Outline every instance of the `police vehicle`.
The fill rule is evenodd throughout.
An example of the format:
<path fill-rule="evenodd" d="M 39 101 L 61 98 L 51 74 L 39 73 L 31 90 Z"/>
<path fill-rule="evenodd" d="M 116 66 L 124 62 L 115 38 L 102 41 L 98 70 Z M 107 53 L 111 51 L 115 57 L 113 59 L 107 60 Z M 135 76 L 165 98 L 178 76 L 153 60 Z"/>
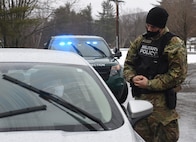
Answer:
<path fill-rule="evenodd" d="M 110 48 L 106 41 L 101 37 L 100 36 L 74 35 L 60 35 L 56 36 L 52 36 L 48 43 L 44 46 L 48 49 L 52 50 L 56 50 L 73 52 L 78 54 L 87 60 L 95 69 L 101 76 L 109 87 L 120 103 L 124 102 L 125 101 L 127 97 L 128 91 L 127 83 L 123 77 L 123 70 L 122 65 L 119 64 L 118 60 L 121 56 L 121 51 L 117 50 L 116 49 L 114 53 L 112 53 Z"/>

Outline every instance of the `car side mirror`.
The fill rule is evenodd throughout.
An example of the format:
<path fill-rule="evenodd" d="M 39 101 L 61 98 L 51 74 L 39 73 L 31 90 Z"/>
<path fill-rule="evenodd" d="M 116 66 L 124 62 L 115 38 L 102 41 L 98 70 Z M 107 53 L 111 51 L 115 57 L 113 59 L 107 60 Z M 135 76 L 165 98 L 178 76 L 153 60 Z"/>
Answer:
<path fill-rule="evenodd" d="M 153 106 L 150 102 L 143 100 L 131 100 L 128 102 L 127 109 L 128 117 L 132 125 L 134 126 L 136 122 L 147 117 L 148 116 L 153 112 Z"/>
<path fill-rule="evenodd" d="M 113 49 L 114 55 L 114 57 L 120 58 L 122 55 L 121 51 L 119 49 L 115 48 Z"/>

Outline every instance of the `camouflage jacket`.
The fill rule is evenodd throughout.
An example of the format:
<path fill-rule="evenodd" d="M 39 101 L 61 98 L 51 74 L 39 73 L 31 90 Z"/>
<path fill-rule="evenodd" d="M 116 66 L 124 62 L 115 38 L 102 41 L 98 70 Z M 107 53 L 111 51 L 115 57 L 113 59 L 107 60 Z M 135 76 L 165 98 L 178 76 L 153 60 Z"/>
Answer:
<path fill-rule="evenodd" d="M 170 86 L 177 86 L 179 85 L 185 80 L 187 72 L 187 51 L 183 41 L 178 37 L 176 36 L 172 38 L 169 43 L 164 49 L 164 53 L 168 55 L 169 67 L 169 69 L 167 73 L 163 74 L 159 74 L 153 79 L 148 81 L 150 82 L 149 90 L 158 90 L 156 91 L 164 90 L 170 88 L 172 87 Z M 141 47 L 140 46 L 140 44 L 143 38 L 143 36 L 141 35 L 132 43 L 128 51 L 127 56 L 125 60 L 124 67 L 124 75 L 125 79 L 129 82 L 132 77 L 136 75 L 136 73 L 134 69 L 133 61 L 133 57 L 136 56 L 137 48 Z M 167 28 L 165 28 L 163 33 L 161 34 L 164 34 L 169 31 Z"/>
<path fill-rule="evenodd" d="M 183 41 L 178 37 L 176 36 L 171 39 L 164 49 L 163 54 L 167 54 L 169 66 L 168 72 L 167 72 L 163 74 L 157 74 L 153 79 L 149 80 L 147 89 L 150 90 L 155 91 L 159 91 L 166 90 L 172 87 L 176 87 L 181 85 L 181 83 L 185 80 L 187 72 L 187 51 Z M 177 118 L 179 117 L 175 111 L 176 110 L 169 110 L 166 106 L 164 93 L 158 92 L 160 93 L 146 94 L 141 94 L 141 96 L 136 98 L 137 99 L 141 99 L 150 101 L 153 105 L 154 107 L 154 111 L 152 116 L 161 121 L 164 125 Z M 140 46 L 140 44 L 144 37 L 141 35 L 133 42 L 132 42 L 128 51 L 124 64 L 124 71 L 123 69 L 125 79 L 126 79 L 129 83 L 131 78 L 137 74 L 135 70 L 134 69 L 134 65 L 133 60 L 136 55 L 137 51 L 137 48 L 141 47 Z M 169 32 L 169 28 L 165 28 L 163 32 L 161 34 L 159 38 L 167 32 Z"/>

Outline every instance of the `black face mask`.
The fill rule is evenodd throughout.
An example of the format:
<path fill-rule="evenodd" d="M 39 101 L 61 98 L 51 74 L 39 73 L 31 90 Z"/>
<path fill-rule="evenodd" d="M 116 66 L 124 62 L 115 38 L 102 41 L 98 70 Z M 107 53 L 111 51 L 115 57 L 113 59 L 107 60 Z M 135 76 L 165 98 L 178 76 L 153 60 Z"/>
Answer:
<path fill-rule="evenodd" d="M 160 33 L 159 31 L 155 32 L 147 31 L 147 35 L 145 35 L 149 38 L 156 36 Z"/>

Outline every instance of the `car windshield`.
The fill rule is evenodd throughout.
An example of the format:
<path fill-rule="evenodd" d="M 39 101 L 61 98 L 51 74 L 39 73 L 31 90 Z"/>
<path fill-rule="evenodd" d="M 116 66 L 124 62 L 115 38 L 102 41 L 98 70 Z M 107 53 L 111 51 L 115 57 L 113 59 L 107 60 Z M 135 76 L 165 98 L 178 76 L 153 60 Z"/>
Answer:
<path fill-rule="evenodd" d="M 121 126 L 123 123 L 122 117 L 107 91 L 96 75 L 92 72 L 90 67 L 82 66 L 60 64 L 22 63 L 0 63 L 0 71 L 1 75 L 0 84 L 0 131 L 34 130 L 53 130 L 78 131 L 82 131 L 103 130 L 103 127 L 110 129 L 115 129 Z M 103 126 L 98 123 L 89 117 L 79 114 L 78 111 L 74 111 L 68 107 L 61 106 L 57 103 L 54 104 L 47 100 L 47 97 L 43 98 L 39 92 L 35 92 L 3 78 L 6 76 L 15 79 L 28 85 L 52 94 L 74 106 L 79 108 L 87 112 L 95 118 L 103 123 Z"/>
<path fill-rule="evenodd" d="M 111 52 L 108 47 L 107 43 L 105 41 L 98 38 L 74 38 L 61 36 L 57 37 L 59 36 L 52 38 L 51 42 L 50 40 L 49 48 L 51 49 L 65 51 L 69 51 L 74 52 L 82 56 L 83 57 L 91 57 L 98 58 L 109 57 L 111 56 Z"/>

